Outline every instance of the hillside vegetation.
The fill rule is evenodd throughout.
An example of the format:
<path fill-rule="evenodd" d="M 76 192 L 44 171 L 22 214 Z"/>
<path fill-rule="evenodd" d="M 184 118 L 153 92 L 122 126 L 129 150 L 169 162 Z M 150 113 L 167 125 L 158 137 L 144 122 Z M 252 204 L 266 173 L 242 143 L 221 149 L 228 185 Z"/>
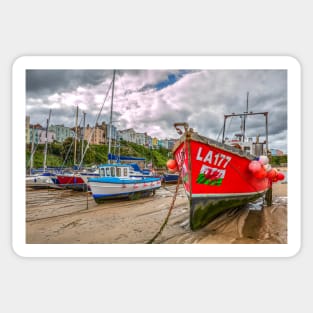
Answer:
<path fill-rule="evenodd" d="M 164 148 L 152 149 L 147 148 L 147 147 L 124 141 L 121 141 L 121 145 L 120 149 L 113 145 L 111 150 L 113 154 L 119 154 L 125 156 L 129 156 L 145 158 L 147 164 L 152 163 L 155 168 L 165 169 L 167 160 L 173 157 L 172 152 Z M 47 160 L 47 166 L 59 166 L 70 167 L 74 165 L 74 146 L 72 138 L 68 138 L 64 143 L 53 143 L 48 145 Z M 83 165 L 88 166 L 95 165 L 108 162 L 108 145 L 90 145 L 90 146 L 85 155 Z M 33 167 L 38 168 L 43 167 L 44 157 L 44 145 L 42 144 L 36 147 L 33 159 Z M 271 156 L 271 165 L 278 166 L 282 164 L 287 164 L 288 160 L 286 155 L 281 156 Z M 30 168 L 30 158 L 31 144 L 28 144 L 26 148 L 26 168 Z M 82 152 L 81 154 L 82 148 L 81 143 L 77 144 L 76 164 L 80 163 Z M 85 140 L 83 147 L 85 148 L 87 144 Z"/>
<path fill-rule="evenodd" d="M 133 143 L 122 141 L 119 148 L 113 145 L 111 151 L 113 154 L 117 154 L 136 157 L 145 158 L 147 164 L 152 163 L 155 168 L 165 168 L 167 160 L 172 157 L 172 152 L 164 148 L 152 149 Z M 74 165 L 74 144 L 72 139 L 70 137 L 62 143 L 52 143 L 48 145 L 47 154 L 47 166 L 59 166 L 70 167 Z M 90 145 L 84 157 L 83 166 L 89 166 L 108 162 L 108 145 Z M 33 158 L 33 167 L 38 168 L 43 167 L 44 157 L 44 144 L 40 144 L 35 148 L 35 152 Z M 82 150 L 81 143 L 77 143 L 76 154 L 76 164 L 79 164 L 81 160 Z M 26 149 L 26 168 L 30 167 L 31 144 L 27 144 Z M 83 149 L 84 151 L 88 142 L 84 141 Z"/>

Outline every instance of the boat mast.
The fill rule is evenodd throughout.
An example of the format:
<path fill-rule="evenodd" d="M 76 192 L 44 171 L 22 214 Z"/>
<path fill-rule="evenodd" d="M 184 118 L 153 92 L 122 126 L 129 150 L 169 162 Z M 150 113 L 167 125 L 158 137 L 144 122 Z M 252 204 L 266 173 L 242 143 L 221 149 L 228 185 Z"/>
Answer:
<path fill-rule="evenodd" d="M 243 143 L 245 140 L 245 135 L 246 123 L 246 119 L 247 115 L 244 115 L 243 124 Z M 249 92 L 247 92 L 246 106 L 246 110 L 247 111 L 243 112 L 247 114 L 248 112 L 248 102 Z"/>
<path fill-rule="evenodd" d="M 110 159 L 109 157 L 111 153 L 111 147 L 112 125 L 112 121 L 113 105 L 114 91 L 115 75 L 115 70 L 113 70 L 113 75 L 112 92 L 111 102 L 110 115 L 109 132 L 109 139 L 108 156 L 108 162 L 110 165 Z"/>
<path fill-rule="evenodd" d="M 30 175 L 32 174 L 33 162 L 34 146 L 34 124 L 32 127 L 32 140 L 31 149 L 30 164 Z"/>
<path fill-rule="evenodd" d="M 48 137 L 48 130 L 51 114 L 51 110 L 50 108 L 49 114 L 49 118 L 47 119 L 47 123 L 45 137 L 45 145 L 44 154 L 44 158 L 43 169 L 45 173 L 46 170 L 46 165 L 47 153 Z"/>
<path fill-rule="evenodd" d="M 96 125 L 99 119 L 104 106 L 107 99 L 109 95 L 109 92 L 111 88 L 113 82 L 113 78 L 108 88 L 103 102 L 101 107 L 99 111 L 96 119 L 94 124 Z M 87 144 L 84 150 L 83 157 L 82 155 L 81 161 L 79 165 L 79 169 L 81 167 L 84 157 L 89 147 L 91 140 L 92 137 L 94 133 L 95 129 L 95 126 L 90 133 L 87 142 Z"/>
<path fill-rule="evenodd" d="M 84 153 L 83 155 L 84 149 L 84 138 L 85 128 L 85 124 L 86 112 L 83 112 L 83 126 L 81 134 L 81 161 L 80 165 L 83 161 L 83 159 Z"/>
<path fill-rule="evenodd" d="M 78 104 L 76 110 L 75 126 L 75 133 L 74 148 L 74 166 L 76 163 L 76 158 L 77 142 L 77 132 L 78 116 Z"/>

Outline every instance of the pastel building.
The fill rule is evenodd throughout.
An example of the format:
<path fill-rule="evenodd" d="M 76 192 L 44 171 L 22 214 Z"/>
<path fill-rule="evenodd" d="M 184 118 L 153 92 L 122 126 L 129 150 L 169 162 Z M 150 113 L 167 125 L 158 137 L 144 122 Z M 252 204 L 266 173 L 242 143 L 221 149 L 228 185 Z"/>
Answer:
<path fill-rule="evenodd" d="M 89 141 L 90 144 L 105 144 L 106 142 L 106 132 L 107 130 L 104 123 L 100 124 L 102 125 L 95 124 L 97 125 L 94 127 L 90 127 L 89 124 L 84 129 L 82 128 L 79 129 L 79 132 L 83 131 L 84 140 Z"/>
<path fill-rule="evenodd" d="M 55 134 L 56 139 L 55 140 L 59 142 L 64 142 L 65 139 L 69 137 L 73 137 L 74 136 L 74 132 L 68 127 L 67 127 L 62 124 L 63 125 L 53 125 L 49 126 L 49 131 L 54 132 Z"/>
<path fill-rule="evenodd" d="M 152 146 L 155 147 L 153 148 L 158 147 L 158 138 L 154 137 L 152 139 Z"/>
<path fill-rule="evenodd" d="M 270 149 L 271 153 L 271 155 L 276 156 L 280 156 L 284 155 L 284 152 L 278 149 Z"/>
<path fill-rule="evenodd" d="M 26 143 L 30 143 L 30 116 L 26 116 L 26 123 L 25 128 L 26 132 L 25 137 L 25 141 Z"/>
<path fill-rule="evenodd" d="M 56 135 L 54 132 L 50 131 L 46 132 L 46 128 L 45 130 L 40 124 L 35 124 L 37 125 L 30 125 L 29 129 L 30 135 L 30 143 L 39 144 L 44 144 L 46 141 L 46 135 L 47 137 L 47 142 L 50 143 L 54 142 L 56 139 Z"/>
<path fill-rule="evenodd" d="M 177 140 L 175 139 L 168 139 L 168 149 L 171 150 L 172 150 Z"/>
<path fill-rule="evenodd" d="M 136 133 L 134 129 L 132 128 L 129 129 L 121 130 L 119 132 L 120 139 L 130 142 L 131 142 L 135 143 L 136 141 Z"/>
<path fill-rule="evenodd" d="M 152 137 L 146 134 L 145 141 L 145 146 L 150 147 L 152 147 Z"/>
<path fill-rule="evenodd" d="M 168 149 L 168 140 L 166 139 L 160 139 L 158 142 L 158 146 L 163 148 Z"/>
<path fill-rule="evenodd" d="M 146 142 L 146 133 L 135 133 L 135 143 L 139 145 L 143 145 L 144 146 Z"/>
<path fill-rule="evenodd" d="M 115 141 L 119 139 L 118 136 L 119 136 L 118 133 L 116 126 L 112 125 L 111 126 L 111 135 L 112 141 Z M 110 125 L 108 124 L 106 124 L 106 142 L 108 145 L 110 134 Z"/>

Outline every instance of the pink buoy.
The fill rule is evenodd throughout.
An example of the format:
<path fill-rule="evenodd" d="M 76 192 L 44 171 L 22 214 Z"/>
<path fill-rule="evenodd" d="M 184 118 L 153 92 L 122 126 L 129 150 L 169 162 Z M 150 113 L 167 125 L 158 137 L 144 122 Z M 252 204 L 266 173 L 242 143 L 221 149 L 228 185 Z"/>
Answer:
<path fill-rule="evenodd" d="M 264 165 L 268 164 L 269 160 L 267 156 L 263 155 L 262 154 L 259 158 L 259 162 L 263 164 Z"/>
<path fill-rule="evenodd" d="M 261 165 L 259 161 L 254 160 L 250 162 L 248 167 L 251 172 L 254 173 L 260 170 L 262 166 Z"/>
<path fill-rule="evenodd" d="M 256 178 L 261 179 L 265 178 L 267 175 L 267 174 L 266 170 L 262 167 L 261 166 L 260 170 L 257 171 L 253 173 Z"/>

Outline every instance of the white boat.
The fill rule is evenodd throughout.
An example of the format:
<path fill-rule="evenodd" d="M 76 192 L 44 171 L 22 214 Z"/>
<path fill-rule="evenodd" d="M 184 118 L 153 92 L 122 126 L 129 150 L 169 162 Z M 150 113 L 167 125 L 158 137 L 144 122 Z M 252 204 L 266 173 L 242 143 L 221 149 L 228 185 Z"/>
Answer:
<path fill-rule="evenodd" d="M 88 177 L 88 185 L 92 193 L 94 199 L 98 204 L 108 199 L 125 198 L 132 199 L 136 199 L 144 196 L 148 196 L 155 193 L 155 190 L 161 187 L 161 177 L 148 177 L 141 172 L 136 171 L 130 164 L 111 163 L 111 159 L 112 123 L 113 104 L 114 92 L 115 69 L 113 72 L 111 105 L 110 116 L 110 129 L 109 134 L 108 157 L 108 164 L 100 165 L 99 168 L 99 177 Z"/>
<path fill-rule="evenodd" d="M 26 177 L 26 187 L 35 188 L 51 188 L 51 187 L 55 188 L 59 187 L 56 184 L 56 179 L 57 179 L 55 174 L 48 172 L 42 172 L 44 173 L 39 173 L 32 175 Z"/>
<path fill-rule="evenodd" d="M 161 178 L 153 177 L 134 177 L 130 176 L 130 167 L 125 164 L 106 164 L 99 167 L 100 177 L 88 177 L 88 184 L 91 190 L 93 198 L 98 204 L 108 199 L 125 198 L 132 199 L 136 199 L 144 196 L 148 196 L 155 193 L 155 190 L 161 187 Z"/>

